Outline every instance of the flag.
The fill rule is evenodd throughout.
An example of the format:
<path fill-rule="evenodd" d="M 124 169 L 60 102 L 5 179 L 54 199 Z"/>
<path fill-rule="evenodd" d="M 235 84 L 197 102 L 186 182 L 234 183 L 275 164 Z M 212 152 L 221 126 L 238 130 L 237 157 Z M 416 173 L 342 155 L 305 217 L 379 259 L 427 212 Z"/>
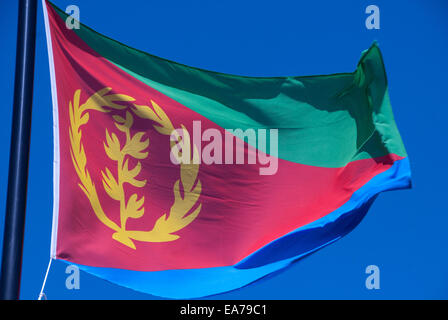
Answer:
<path fill-rule="evenodd" d="M 379 192 L 410 187 L 410 170 L 407 155 L 393 117 L 382 56 L 376 43 L 363 53 L 354 72 L 328 75 L 287 77 L 248 77 L 208 71 L 167 60 L 129 47 L 98 33 L 81 23 L 80 29 L 69 29 L 65 24 L 68 15 L 47 1 L 44 9 L 52 86 L 54 130 L 54 205 L 51 256 L 78 266 L 89 273 L 123 286 L 162 297 L 179 298 L 201 297 L 236 289 L 290 265 L 294 261 L 339 239 L 359 224 Z"/>

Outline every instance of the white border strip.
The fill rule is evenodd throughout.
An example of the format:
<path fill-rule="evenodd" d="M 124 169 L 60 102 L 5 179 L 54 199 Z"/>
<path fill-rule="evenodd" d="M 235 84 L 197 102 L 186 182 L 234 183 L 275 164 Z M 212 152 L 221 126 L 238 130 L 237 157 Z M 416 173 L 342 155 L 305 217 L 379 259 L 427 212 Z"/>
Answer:
<path fill-rule="evenodd" d="M 60 161 L 59 138 L 59 128 L 58 105 L 56 81 L 54 63 L 51 35 L 47 9 L 45 0 L 42 0 L 42 4 L 44 16 L 49 62 L 50 75 L 52 100 L 53 120 L 54 149 L 53 172 L 53 214 L 52 229 L 51 242 L 50 257 L 56 260 L 57 231 L 58 223 L 59 205 L 60 171 Z"/>

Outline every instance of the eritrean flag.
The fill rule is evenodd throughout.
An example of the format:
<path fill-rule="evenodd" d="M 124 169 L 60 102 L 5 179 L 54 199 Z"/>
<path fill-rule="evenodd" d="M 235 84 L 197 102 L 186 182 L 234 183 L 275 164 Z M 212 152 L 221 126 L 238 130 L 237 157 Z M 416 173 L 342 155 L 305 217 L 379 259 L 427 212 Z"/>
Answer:
<path fill-rule="evenodd" d="M 363 53 L 355 72 L 328 75 L 287 77 L 247 77 L 209 71 L 172 62 L 129 47 L 96 32 L 81 23 L 80 29 L 68 29 L 65 22 L 68 15 L 47 1 L 44 9 L 52 86 L 54 127 L 54 207 L 51 257 L 78 265 L 83 270 L 120 285 L 159 296 L 177 298 L 202 297 L 242 287 L 266 275 L 286 267 L 296 260 L 337 240 L 352 230 L 363 218 L 379 192 L 410 187 L 410 170 L 407 155 L 393 118 L 383 61 L 377 43 Z"/>

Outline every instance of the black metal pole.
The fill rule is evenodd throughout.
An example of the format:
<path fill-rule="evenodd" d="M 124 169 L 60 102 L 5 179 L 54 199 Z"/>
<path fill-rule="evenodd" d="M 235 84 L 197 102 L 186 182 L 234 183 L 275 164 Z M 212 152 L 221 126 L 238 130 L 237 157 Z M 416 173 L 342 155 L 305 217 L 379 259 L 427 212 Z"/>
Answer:
<path fill-rule="evenodd" d="M 36 22 L 37 0 L 19 0 L 19 6 L 18 25 L 14 93 L 12 126 L 9 169 L 6 209 L 0 282 L 0 299 L 5 300 L 19 299 L 23 243 L 24 234 L 29 154 L 31 126 L 31 118 L 33 91 Z"/>

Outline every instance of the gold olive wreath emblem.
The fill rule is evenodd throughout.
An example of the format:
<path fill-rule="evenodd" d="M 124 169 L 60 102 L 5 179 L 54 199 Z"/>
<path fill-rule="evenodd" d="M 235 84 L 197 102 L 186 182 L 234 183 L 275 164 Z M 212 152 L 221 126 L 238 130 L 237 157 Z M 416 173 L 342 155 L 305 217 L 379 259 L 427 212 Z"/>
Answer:
<path fill-rule="evenodd" d="M 198 215 L 201 209 L 201 204 L 198 200 L 202 189 L 201 182 L 198 178 L 199 165 L 197 160 L 199 156 L 196 146 L 194 146 L 192 161 L 188 164 L 180 163 L 180 178 L 175 182 L 173 187 L 174 201 L 168 214 L 163 214 L 155 223 L 152 229 L 147 231 L 125 229 L 128 218 L 138 219 L 144 215 L 144 196 L 140 197 L 135 193 L 126 199 L 124 186 L 126 182 L 135 187 L 142 188 L 147 184 L 147 180 L 141 180 L 137 178 L 142 168 L 140 160 L 147 158 L 149 153 L 145 150 L 149 144 L 149 138 L 144 139 L 145 132 L 139 132 L 132 134 L 130 130 L 134 122 L 134 115 L 142 119 L 151 120 L 154 128 L 158 133 L 168 136 L 174 133 L 178 143 L 183 139 L 182 144 L 186 151 L 191 149 L 190 137 L 186 128 L 182 125 L 183 132 L 182 136 L 175 131 L 171 121 L 161 107 L 151 100 L 152 107 L 134 104 L 127 106 L 117 103 L 136 101 L 132 97 L 121 94 L 107 94 L 112 89 L 107 87 L 98 91 L 88 98 L 84 104 L 80 105 L 81 90 L 76 90 L 73 99 L 69 104 L 70 125 L 69 130 L 71 156 L 75 170 L 80 180 L 79 186 L 87 197 L 96 216 L 105 225 L 115 231 L 112 238 L 131 248 L 136 249 L 133 240 L 147 242 L 166 242 L 178 239 L 179 235 L 173 234 L 190 224 Z M 110 159 L 117 163 L 115 174 L 107 167 L 102 172 L 102 183 L 105 191 L 111 199 L 119 202 L 120 212 L 120 224 L 115 223 L 104 212 L 94 184 L 87 168 L 87 159 L 82 141 L 82 126 L 89 122 L 89 111 L 99 111 L 105 113 L 113 111 L 124 113 L 124 117 L 117 115 L 112 115 L 117 129 L 125 134 L 125 144 L 121 145 L 117 135 L 106 130 L 106 141 L 104 145 L 105 152 Z M 136 159 L 137 163 L 131 170 L 129 167 L 129 157 Z M 171 148 L 177 141 L 171 141 Z M 182 155 L 183 148 L 178 154 Z"/>

